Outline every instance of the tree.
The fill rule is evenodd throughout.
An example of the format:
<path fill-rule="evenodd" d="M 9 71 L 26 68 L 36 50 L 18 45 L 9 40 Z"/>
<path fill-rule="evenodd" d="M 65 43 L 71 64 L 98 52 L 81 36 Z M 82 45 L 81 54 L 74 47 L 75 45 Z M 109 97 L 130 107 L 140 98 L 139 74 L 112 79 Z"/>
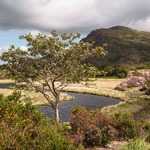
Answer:
<path fill-rule="evenodd" d="M 70 83 L 80 82 L 87 79 L 92 76 L 96 73 L 96 68 L 90 64 L 86 64 L 85 61 L 88 58 L 94 56 L 102 56 L 106 53 L 102 47 L 97 47 L 93 48 L 93 44 L 81 42 L 75 42 L 75 39 L 80 37 L 79 33 L 75 35 L 73 34 L 68 34 L 64 33 L 60 35 L 56 34 L 56 31 L 52 31 L 50 36 L 46 35 L 40 33 L 34 37 L 30 33 L 24 36 L 20 36 L 20 39 L 25 39 L 27 42 L 27 50 L 22 50 L 13 46 L 10 47 L 8 52 L 4 52 L 1 57 L 1 60 L 7 62 L 7 73 L 9 77 L 14 79 L 18 82 L 22 83 L 23 82 L 26 86 L 34 88 L 38 92 L 44 95 L 49 104 L 54 110 L 56 119 L 59 120 L 59 114 L 58 110 L 59 104 L 59 99 L 60 93 L 63 89 L 65 87 Z M 49 97 L 46 91 L 47 87 L 49 92 L 53 94 L 53 98 Z"/>

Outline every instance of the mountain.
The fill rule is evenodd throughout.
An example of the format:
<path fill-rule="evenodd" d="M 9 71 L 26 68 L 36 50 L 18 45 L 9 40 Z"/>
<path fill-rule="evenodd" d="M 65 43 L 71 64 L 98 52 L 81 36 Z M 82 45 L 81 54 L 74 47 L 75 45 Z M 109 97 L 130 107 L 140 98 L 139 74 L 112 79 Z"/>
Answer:
<path fill-rule="evenodd" d="M 85 42 L 90 42 L 94 41 L 95 42 L 94 46 L 101 46 L 104 44 L 102 43 L 107 43 L 108 46 L 104 49 L 107 50 L 107 54 L 104 58 L 100 58 L 94 57 L 88 60 L 87 61 L 93 64 L 99 68 L 106 66 L 118 66 L 116 65 L 127 67 L 141 65 L 146 65 L 150 64 L 150 32 L 147 32 L 134 30 L 130 28 L 122 26 L 117 26 L 106 29 L 97 29 L 88 34 L 86 38 L 82 39 Z"/>

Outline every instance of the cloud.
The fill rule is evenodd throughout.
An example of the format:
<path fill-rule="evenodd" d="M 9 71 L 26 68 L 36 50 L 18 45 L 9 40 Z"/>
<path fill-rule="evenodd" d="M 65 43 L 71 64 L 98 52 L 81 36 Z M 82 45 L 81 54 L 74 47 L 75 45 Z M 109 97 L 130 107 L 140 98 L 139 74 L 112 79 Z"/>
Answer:
<path fill-rule="evenodd" d="M 1 57 L 2 53 L 7 52 L 9 48 L 9 46 L 3 46 L 5 47 L 0 47 L 0 55 Z M 4 63 L 1 59 L 0 61 L 0 65 L 3 64 L 5 64 L 5 61 Z"/>
<path fill-rule="evenodd" d="M 49 32 L 55 28 L 58 32 L 78 32 L 86 34 L 92 30 L 98 28 L 106 27 L 110 27 L 116 25 L 125 25 L 130 27 L 134 27 L 135 29 L 146 30 L 150 31 L 150 10 L 149 8 L 150 4 L 150 0 L 35 0 L 0 0 L 0 30 L 11 30 L 15 29 L 19 30 L 20 29 L 35 30 L 43 32 Z"/>
<path fill-rule="evenodd" d="M 35 37 L 37 35 L 39 34 L 37 33 L 42 33 L 40 31 L 36 30 L 32 30 L 27 33 L 31 33 L 32 36 Z"/>
<path fill-rule="evenodd" d="M 10 46 L 3 46 L 5 47 L 0 47 L 0 55 L 1 57 L 2 53 L 8 51 L 9 47 Z"/>
<path fill-rule="evenodd" d="M 20 49 L 24 51 L 26 51 L 28 48 L 25 46 L 20 46 Z"/>

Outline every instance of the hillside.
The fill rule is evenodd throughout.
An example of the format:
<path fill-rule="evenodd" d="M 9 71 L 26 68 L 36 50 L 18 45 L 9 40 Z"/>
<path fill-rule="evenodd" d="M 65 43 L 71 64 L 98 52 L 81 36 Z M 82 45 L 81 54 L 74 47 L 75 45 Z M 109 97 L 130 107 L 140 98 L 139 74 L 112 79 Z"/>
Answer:
<path fill-rule="evenodd" d="M 92 63 L 99 68 L 109 65 L 114 66 L 118 65 L 127 67 L 131 66 L 144 65 L 142 64 L 146 65 L 150 64 L 150 32 L 147 32 L 134 30 L 130 28 L 122 26 L 116 26 L 111 28 L 105 29 L 97 29 L 91 32 L 86 38 L 82 39 L 85 42 L 90 42 L 95 41 L 95 46 L 102 46 L 103 43 L 107 43 L 108 46 L 104 49 L 106 49 L 108 53 L 104 58 L 99 58 L 95 57 L 87 61 L 91 63 Z"/>

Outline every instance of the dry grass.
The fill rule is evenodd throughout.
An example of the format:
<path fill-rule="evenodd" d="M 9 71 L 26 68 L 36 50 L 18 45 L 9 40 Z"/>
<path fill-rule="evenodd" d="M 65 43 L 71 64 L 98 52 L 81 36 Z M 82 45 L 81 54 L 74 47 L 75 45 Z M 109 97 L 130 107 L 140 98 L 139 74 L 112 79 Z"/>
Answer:
<path fill-rule="evenodd" d="M 36 92 L 30 91 L 22 91 L 22 98 L 20 99 L 24 100 L 22 99 L 29 97 L 27 98 L 31 98 L 33 105 L 41 105 L 48 104 L 48 102 L 44 97 L 42 94 Z M 60 98 L 61 103 L 63 101 L 69 101 L 74 99 L 73 97 L 68 95 L 64 93 L 61 93 Z M 12 94 L 13 90 L 9 89 L 0 89 L 0 93 L 2 93 L 5 95 L 3 96 L 8 96 L 8 95 Z M 47 94 L 52 98 L 53 98 L 51 94 Z"/>
<path fill-rule="evenodd" d="M 15 81 L 14 80 L 6 79 L 2 80 L 1 78 L 0 83 L 1 84 L 8 84 L 15 83 Z"/>
<path fill-rule="evenodd" d="M 67 87 L 63 90 L 68 91 L 83 93 L 87 93 L 92 94 L 101 95 L 105 96 L 118 98 L 124 100 L 126 96 L 125 92 L 121 92 L 113 89 L 115 88 L 115 87 L 123 81 L 123 79 L 92 79 L 86 83 L 78 84 L 72 84 Z"/>
<path fill-rule="evenodd" d="M 64 89 L 64 91 L 76 92 L 80 93 L 84 93 L 100 95 L 106 96 L 119 99 L 123 101 L 119 104 L 117 105 L 113 105 L 103 108 L 102 111 L 109 114 L 120 111 L 123 112 L 127 112 L 134 113 L 143 108 L 141 107 L 143 106 L 139 105 L 139 101 L 145 99 L 145 98 L 150 99 L 150 96 L 143 95 L 139 96 L 134 95 L 133 93 L 139 93 L 139 91 L 137 88 L 127 89 L 124 91 L 118 91 L 113 89 L 125 79 L 89 79 L 91 80 L 86 83 L 84 82 L 80 84 L 71 84 Z M 27 96 L 31 98 L 33 103 L 33 104 L 38 105 L 46 104 L 47 102 L 43 96 L 41 94 L 33 92 L 24 92 L 23 95 L 27 97 Z M 74 99 L 72 97 L 67 95 L 68 94 L 61 94 L 61 101 L 66 100 L 70 100 Z M 12 91 L 13 90 L 4 89 L 0 89 L 0 93 L 4 93 L 5 96 L 9 95 Z M 12 82 L 9 80 L 2 80 L 4 81 L 0 81 L 1 84 L 1 82 L 5 83 Z"/>
<path fill-rule="evenodd" d="M 117 112 L 125 112 L 134 113 L 142 109 L 142 106 L 138 103 L 140 103 L 139 101 L 144 99 L 145 98 L 150 99 L 150 96 L 143 95 L 137 96 L 136 93 L 139 93 L 139 91 L 137 88 L 127 89 L 125 91 L 121 91 L 115 90 L 113 89 L 125 79 L 92 79 L 86 83 L 78 84 L 71 84 L 63 90 L 73 92 L 86 93 L 99 95 L 106 96 L 119 99 L 123 101 L 116 105 L 114 105 L 108 106 L 103 108 L 102 111 L 108 114 L 111 114 Z M 135 96 L 134 94 L 135 93 Z"/>

